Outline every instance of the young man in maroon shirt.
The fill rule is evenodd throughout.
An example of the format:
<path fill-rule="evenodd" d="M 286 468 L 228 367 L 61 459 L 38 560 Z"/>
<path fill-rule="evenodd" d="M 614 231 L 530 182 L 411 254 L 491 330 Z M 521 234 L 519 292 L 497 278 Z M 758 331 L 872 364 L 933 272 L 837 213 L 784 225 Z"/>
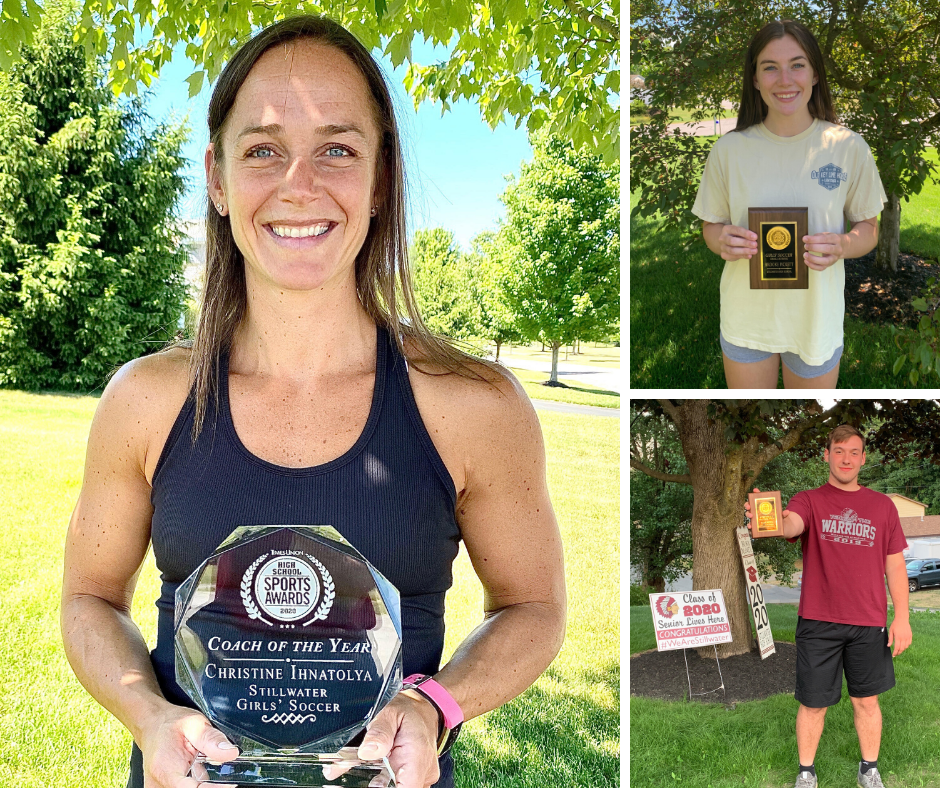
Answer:
<path fill-rule="evenodd" d="M 865 462 L 864 438 L 853 426 L 843 424 L 831 431 L 824 457 L 830 468 L 829 482 L 817 489 L 801 492 L 791 498 L 783 514 L 784 536 L 793 541 L 800 538 L 803 557 L 803 579 L 796 636 L 797 655 L 796 698 L 800 704 L 797 714 L 796 731 L 800 768 L 795 788 L 817 788 L 814 758 L 823 729 L 827 707 L 839 702 L 844 671 L 854 710 L 854 719 L 862 756 L 857 779 L 859 788 L 885 788 L 877 768 L 882 726 L 878 695 L 895 685 L 892 657 L 904 651 L 912 642 L 908 605 L 908 580 L 902 551 L 907 546 L 893 502 L 886 496 L 858 485 L 859 470 Z M 883 582 L 886 577 L 896 615 L 886 634 L 887 604 Z"/>

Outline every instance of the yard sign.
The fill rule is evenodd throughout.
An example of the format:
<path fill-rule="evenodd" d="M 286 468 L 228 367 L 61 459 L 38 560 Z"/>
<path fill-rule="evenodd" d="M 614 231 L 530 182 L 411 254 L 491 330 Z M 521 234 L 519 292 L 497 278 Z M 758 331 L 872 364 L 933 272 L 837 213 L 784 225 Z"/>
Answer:
<path fill-rule="evenodd" d="M 775 652 L 775 648 L 765 604 L 755 562 L 751 537 L 746 527 L 737 527 L 737 537 L 746 579 L 748 598 L 751 608 L 758 640 L 758 645 L 761 658 L 764 659 Z"/>
<path fill-rule="evenodd" d="M 662 651 L 688 648 L 733 641 L 726 609 L 721 589 L 684 592 L 649 594 L 658 649 Z"/>

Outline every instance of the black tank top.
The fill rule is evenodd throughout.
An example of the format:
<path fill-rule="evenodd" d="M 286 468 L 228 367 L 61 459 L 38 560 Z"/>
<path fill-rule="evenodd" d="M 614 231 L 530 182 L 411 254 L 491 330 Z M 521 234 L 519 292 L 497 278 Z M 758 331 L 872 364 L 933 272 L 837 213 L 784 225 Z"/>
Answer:
<path fill-rule="evenodd" d="M 404 675 L 419 673 L 434 674 L 440 667 L 444 633 L 444 594 L 452 583 L 452 563 L 458 552 L 460 533 L 455 517 L 455 486 L 419 415 L 409 381 L 406 363 L 386 330 L 379 327 L 374 391 L 368 420 L 356 444 L 341 457 L 319 466 L 299 469 L 275 465 L 250 453 L 236 435 L 230 410 L 227 353 L 220 358 L 220 386 L 218 411 L 210 401 L 202 431 L 194 445 L 191 439 L 195 403 L 191 394 L 174 424 L 156 468 L 152 485 L 152 545 L 163 583 L 158 606 L 158 641 L 151 658 L 165 698 L 180 705 L 193 706 L 174 680 L 173 613 L 175 590 L 236 526 L 255 524 L 307 524 L 332 525 L 396 586 L 401 595 Z M 453 785 L 449 758 L 442 762 L 441 788 Z"/>

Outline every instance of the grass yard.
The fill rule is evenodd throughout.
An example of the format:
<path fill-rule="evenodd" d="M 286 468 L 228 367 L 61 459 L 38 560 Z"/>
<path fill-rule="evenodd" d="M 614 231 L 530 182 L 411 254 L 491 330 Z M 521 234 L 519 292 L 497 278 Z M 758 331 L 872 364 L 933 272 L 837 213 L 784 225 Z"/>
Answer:
<path fill-rule="evenodd" d="M 719 342 L 719 285 L 723 261 L 698 242 L 685 252 L 677 233 L 664 230 L 660 219 L 631 219 L 631 254 L 630 258 L 631 386 L 641 388 L 725 388 Z M 898 388 L 906 379 L 891 374 L 896 351 L 887 326 L 874 326 L 846 317 L 844 351 L 839 379 L 839 388 Z M 902 206 L 901 249 L 921 255 L 936 257 L 940 254 L 940 186 L 930 185 Z M 641 196 L 637 192 L 631 198 L 631 208 Z"/>
<path fill-rule="evenodd" d="M 511 368 L 514 375 L 519 379 L 530 399 L 545 400 L 608 408 L 620 408 L 620 396 L 618 392 L 608 391 L 575 381 L 566 382 L 564 388 L 543 386 L 543 382 L 548 378 L 547 373 L 538 372 L 530 370 Z"/>
<path fill-rule="evenodd" d="M 909 202 L 901 201 L 901 233 L 900 248 L 905 251 L 936 260 L 940 260 L 940 186 L 928 182 L 920 194 L 912 197 Z M 925 158 L 935 165 L 940 164 L 937 149 L 928 149 Z"/>
<path fill-rule="evenodd" d="M 0 785 L 21 788 L 124 788 L 130 737 L 121 725 L 87 695 L 66 662 L 60 640 L 58 618 L 63 543 L 68 519 L 79 490 L 88 427 L 97 399 L 0 391 L 0 532 L 0 603 L 5 614 L 0 620 L 0 686 L 5 687 L 0 709 Z M 459 787 L 532 788 L 551 785 L 591 788 L 619 785 L 619 609 L 615 600 L 619 599 L 619 424 L 616 420 L 541 412 L 547 448 L 549 481 L 565 544 L 570 603 L 567 641 L 557 660 L 530 690 L 503 708 L 469 723 L 456 747 Z M 455 567 L 455 584 L 447 599 L 448 634 L 445 655 L 479 622 L 482 593 L 463 552 Z M 159 577 L 149 559 L 139 582 L 133 613 L 149 642 L 154 643 Z"/>
<path fill-rule="evenodd" d="M 793 785 L 797 763 L 794 726 L 797 703 L 789 694 L 782 694 L 728 708 L 719 703 L 672 703 L 639 697 L 630 697 L 630 784 L 632 788 L 660 788 L 665 785 L 696 788 L 782 788 Z M 935 788 L 940 785 L 940 721 L 937 714 L 936 688 L 940 685 L 940 613 L 915 613 L 910 616 L 915 641 L 909 650 L 895 660 L 897 686 L 880 698 L 885 722 L 878 766 L 890 788 Z M 850 700 L 844 688 L 841 702 L 829 710 L 815 763 L 821 786 L 834 788 L 854 786 L 859 756 Z M 630 607 L 630 653 L 655 648 L 650 607 Z M 767 608 L 775 640 L 795 640 L 796 606 L 771 604 Z"/>
<path fill-rule="evenodd" d="M 672 109 L 669 114 L 669 123 L 675 123 L 692 122 L 693 110 L 689 109 Z M 630 112 L 630 127 L 649 122 L 650 118 L 648 114 L 635 113 Z M 725 118 L 737 117 L 737 113 L 733 110 L 729 109 L 722 109 L 718 117 Z M 703 123 L 714 122 L 714 113 L 703 121 L 698 121 Z"/>
<path fill-rule="evenodd" d="M 935 586 L 920 589 L 916 592 L 909 594 L 909 604 L 910 608 L 923 608 L 940 610 L 940 587 Z"/>

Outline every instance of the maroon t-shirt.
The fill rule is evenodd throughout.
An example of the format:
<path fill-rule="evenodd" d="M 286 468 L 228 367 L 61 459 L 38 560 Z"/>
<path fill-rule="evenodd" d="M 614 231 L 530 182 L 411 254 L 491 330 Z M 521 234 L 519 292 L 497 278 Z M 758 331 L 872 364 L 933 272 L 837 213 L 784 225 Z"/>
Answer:
<path fill-rule="evenodd" d="M 786 508 L 802 517 L 806 529 L 800 537 L 803 557 L 803 576 L 799 615 L 809 619 L 863 626 L 885 626 L 887 615 L 887 599 L 885 585 L 886 555 L 902 552 L 907 546 L 895 505 L 887 496 L 864 487 L 854 491 L 843 490 L 827 483 L 819 488 L 798 493 L 789 500 Z"/>

